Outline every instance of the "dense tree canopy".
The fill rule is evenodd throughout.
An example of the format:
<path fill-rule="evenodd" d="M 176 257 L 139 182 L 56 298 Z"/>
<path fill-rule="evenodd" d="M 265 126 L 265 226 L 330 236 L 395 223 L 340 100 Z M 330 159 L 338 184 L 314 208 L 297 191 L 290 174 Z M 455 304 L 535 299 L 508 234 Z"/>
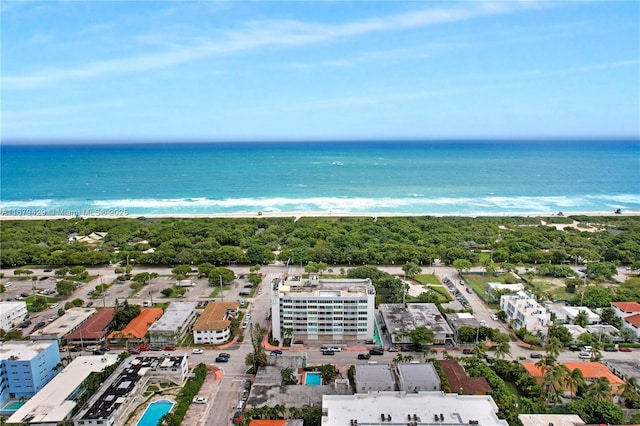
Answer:
<path fill-rule="evenodd" d="M 622 216 L 600 217 L 499 217 L 470 218 L 464 217 L 303 217 L 296 221 L 294 217 L 272 218 L 210 218 L 106 219 L 102 218 L 16 221 L 4 221 L 0 244 L 0 264 L 22 270 L 24 265 L 93 265 L 113 263 L 129 259 L 137 264 L 162 265 L 177 264 L 192 265 L 264 264 L 272 261 L 276 255 L 284 262 L 362 265 L 392 264 L 401 265 L 411 262 L 419 266 L 431 264 L 436 258 L 449 265 L 462 260 L 478 264 L 480 250 L 491 251 L 493 262 L 501 263 L 547 265 L 581 264 L 598 276 L 608 276 L 614 264 L 637 264 L 640 260 L 640 218 Z M 101 244 L 93 245 L 70 241 L 71 233 L 86 235 L 96 231 L 107 232 Z M 569 223 L 575 220 L 581 221 L 602 231 L 589 232 L 574 228 L 559 230 L 552 226 L 543 224 Z M 557 270 L 561 274 L 567 270 Z"/>

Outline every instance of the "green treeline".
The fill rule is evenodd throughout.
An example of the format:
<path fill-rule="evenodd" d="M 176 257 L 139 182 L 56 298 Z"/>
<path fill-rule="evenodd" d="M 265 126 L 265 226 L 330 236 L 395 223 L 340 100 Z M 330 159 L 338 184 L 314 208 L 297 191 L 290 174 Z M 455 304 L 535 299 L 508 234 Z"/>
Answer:
<path fill-rule="evenodd" d="M 481 252 L 491 250 L 491 260 L 495 263 L 554 265 L 595 262 L 607 262 L 637 266 L 640 260 L 640 217 L 613 216 L 609 217 L 551 217 L 545 218 L 523 217 L 421 217 L 327 217 L 279 218 L 198 218 L 79 219 L 2 221 L 0 225 L 0 262 L 3 267 L 21 267 L 27 265 L 95 265 L 132 259 L 137 264 L 157 265 L 210 263 L 214 265 L 243 264 L 253 265 L 271 263 L 279 252 L 278 259 L 306 265 L 310 262 L 359 265 L 394 264 L 399 265 L 412 262 L 427 266 L 436 258 L 449 265 L 458 259 L 465 259 L 475 265 L 484 263 Z M 71 234 L 88 235 L 94 232 L 108 232 L 98 244 L 68 242 Z M 582 227 L 561 230 L 540 223 L 569 223 L 577 219 Z M 598 228 L 599 232 L 587 232 L 587 226 Z"/>

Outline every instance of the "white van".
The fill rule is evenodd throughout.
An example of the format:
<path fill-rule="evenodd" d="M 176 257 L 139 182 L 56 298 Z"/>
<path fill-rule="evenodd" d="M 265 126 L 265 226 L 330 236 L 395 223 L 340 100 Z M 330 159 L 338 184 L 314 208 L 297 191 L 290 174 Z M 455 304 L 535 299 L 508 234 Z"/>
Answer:
<path fill-rule="evenodd" d="M 150 300 L 145 300 L 144 302 L 143 300 L 142 306 L 145 307 L 152 307 L 152 304 Z"/>

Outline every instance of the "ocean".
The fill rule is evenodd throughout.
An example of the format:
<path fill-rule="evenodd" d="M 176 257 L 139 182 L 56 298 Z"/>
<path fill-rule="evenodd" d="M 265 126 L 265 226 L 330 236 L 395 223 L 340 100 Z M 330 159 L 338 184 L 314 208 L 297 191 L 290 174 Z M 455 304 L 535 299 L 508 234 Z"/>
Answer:
<path fill-rule="evenodd" d="M 0 145 L 0 214 L 5 217 L 116 216 L 269 214 L 310 213 L 316 214 L 501 215 L 609 214 L 618 209 L 625 213 L 640 213 L 640 143 L 636 141 L 444 141 L 213 143 L 54 145 Z"/>

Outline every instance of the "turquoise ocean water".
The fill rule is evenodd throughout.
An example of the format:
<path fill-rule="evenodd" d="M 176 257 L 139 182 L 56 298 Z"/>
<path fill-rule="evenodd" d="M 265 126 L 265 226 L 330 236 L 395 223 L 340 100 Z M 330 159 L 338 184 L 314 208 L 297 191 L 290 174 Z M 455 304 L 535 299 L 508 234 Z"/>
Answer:
<path fill-rule="evenodd" d="M 156 215 L 288 213 L 310 212 L 327 214 L 358 213 L 446 215 L 484 215 L 582 213 L 640 212 L 640 143 L 636 141 L 483 141 L 409 142 L 390 141 L 386 142 L 248 143 L 200 143 L 26 146 L 1 145 L 0 213 L 4 216 L 41 216 Z"/>

